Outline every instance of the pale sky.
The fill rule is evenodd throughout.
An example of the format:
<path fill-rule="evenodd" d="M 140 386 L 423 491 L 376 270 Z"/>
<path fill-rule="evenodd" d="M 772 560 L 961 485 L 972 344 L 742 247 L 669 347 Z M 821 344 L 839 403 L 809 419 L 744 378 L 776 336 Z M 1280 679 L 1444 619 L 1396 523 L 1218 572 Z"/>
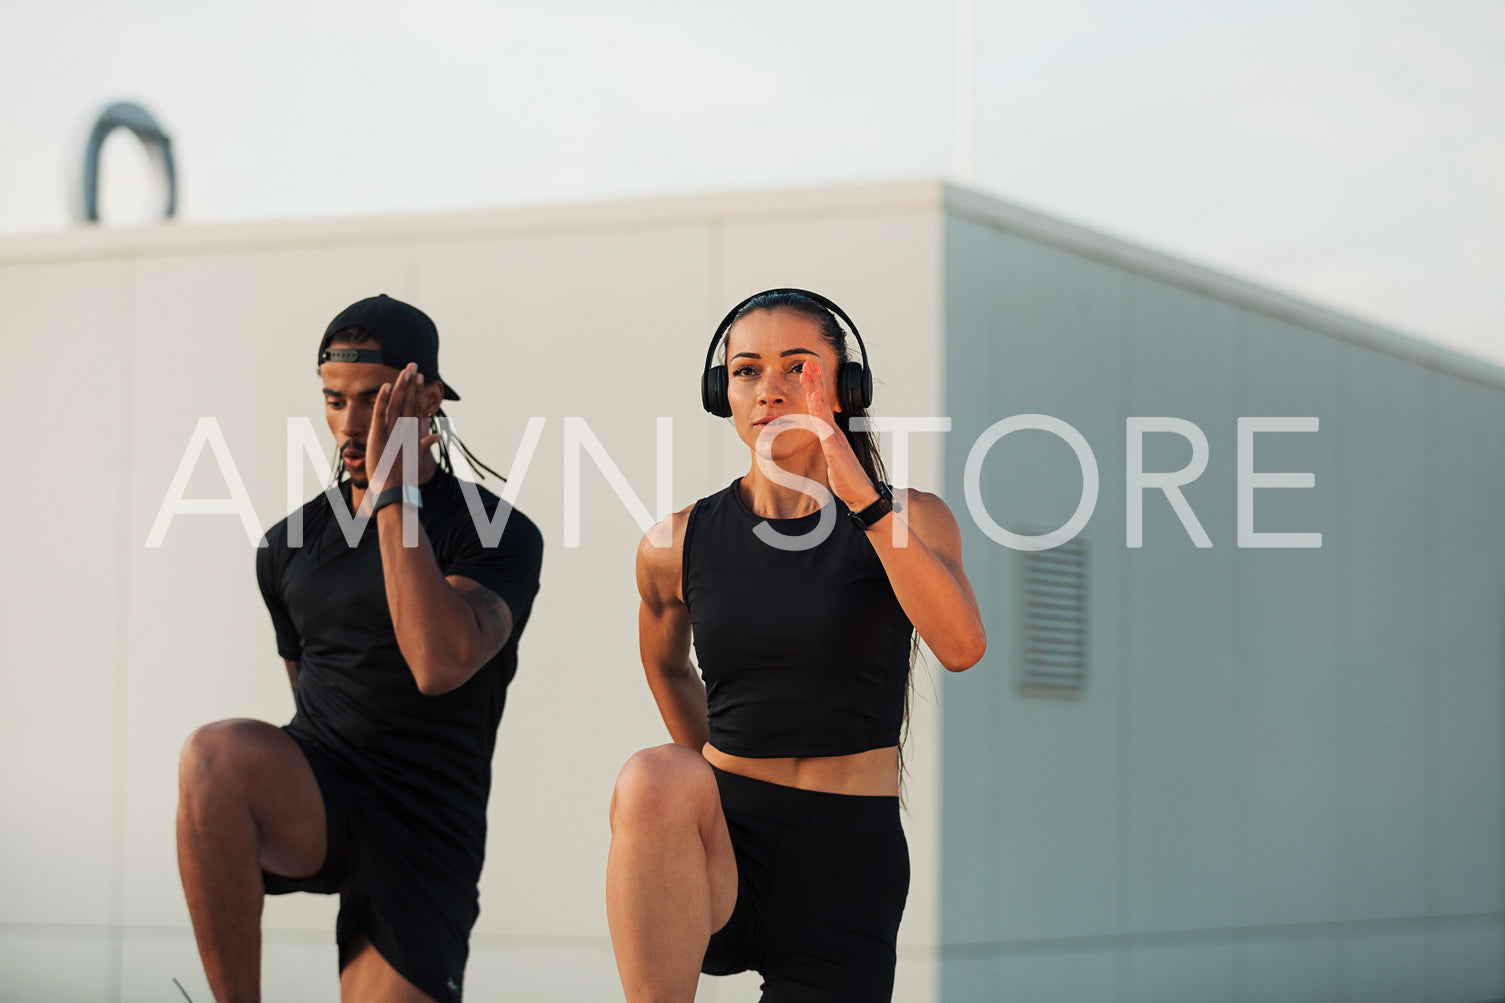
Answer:
<path fill-rule="evenodd" d="M 180 220 L 194 222 L 456 208 L 922 177 L 958 177 L 955 4 L 901 0 L 717 3 L 681 1 L 526 3 L 438 0 L 409 4 L 308 0 L 230 4 L 153 0 L 119 4 L 6 0 L 0 26 L 0 236 L 70 226 L 67 187 L 94 112 L 111 100 L 140 100 L 172 134 L 181 177 Z M 975 0 L 976 154 L 971 184 L 984 191 L 1505 365 L 1505 0 L 1264 0 L 1260 3 Z M 105 148 L 104 213 L 115 223 L 144 219 L 153 196 L 143 153 L 120 133 Z"/>

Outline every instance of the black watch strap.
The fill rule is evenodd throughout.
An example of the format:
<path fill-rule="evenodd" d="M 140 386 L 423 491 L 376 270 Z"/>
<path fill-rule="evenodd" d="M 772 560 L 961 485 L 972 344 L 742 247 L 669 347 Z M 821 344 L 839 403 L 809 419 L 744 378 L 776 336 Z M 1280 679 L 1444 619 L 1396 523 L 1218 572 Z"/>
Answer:
<path fill-rule="evenodd" d="M 888 485 L 879 482 L 874 485 L 879 497 L 872 503 L 860 511 L 848 513 L 849 518 L 865 532 L 886 515 L 893 511 L 892 492 Z"/>
<path fill-rule="evenodd" d="M 422 508 L 422 498 L 420 489 L 415 485 L 403 484 L 382 490 L 376 497 L 371 510 L 373 515 L 387 505 L 404 502 L 418 508 Z"/>

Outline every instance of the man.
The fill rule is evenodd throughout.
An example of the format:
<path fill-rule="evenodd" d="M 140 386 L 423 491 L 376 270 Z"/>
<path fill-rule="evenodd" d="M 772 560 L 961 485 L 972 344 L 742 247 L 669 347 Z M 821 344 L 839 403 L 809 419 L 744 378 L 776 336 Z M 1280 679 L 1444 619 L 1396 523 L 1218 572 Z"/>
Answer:
<path fill-rule="evenodd" d="M 341 894 L 337 932 L 342 1000 L 459 1001 L 483 858 L 491 759 L 506 688 L 516 670 L 517 644 L 537 590 L 543 541 L 531 522 L 484 490 L 460 482 L 432 453 L 440 404 L 460 396 L 438 376 L 438 331 L 421 310 L 383 295 L 356 302 L 333 320 L 321 341 L 318 356 L 327 416 L 347 478 L 271 529 L 257 557 L 258 578 L 294 692 L 297 715 L 283 729 L 251 720 L 221 721 L 196 730 L 182 752 L 177 835 L 181 877 L 206 975 L 220 1003 L 259 999 L 262 895 L 304 891 Z M 481 536 L 506 515 L 500 541 L 486 547 Z"/>

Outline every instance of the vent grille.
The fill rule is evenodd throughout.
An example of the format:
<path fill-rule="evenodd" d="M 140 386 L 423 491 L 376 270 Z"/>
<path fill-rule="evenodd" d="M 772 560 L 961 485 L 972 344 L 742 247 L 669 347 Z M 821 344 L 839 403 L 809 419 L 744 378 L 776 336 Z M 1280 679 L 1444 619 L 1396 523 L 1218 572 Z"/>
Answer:
<path fill-rule="evenodd" d="M 1087 550 L 1085 541 L 1078 537 L 1053 549 L 1022 553 L 1024 579 L 1022 592 L 1024 607 L 1023 651 L 1021 685 L 1028 689 L 1043 690 L 1065 695 L 1081 691 L 1085 687 L 1087 666 Z"/>

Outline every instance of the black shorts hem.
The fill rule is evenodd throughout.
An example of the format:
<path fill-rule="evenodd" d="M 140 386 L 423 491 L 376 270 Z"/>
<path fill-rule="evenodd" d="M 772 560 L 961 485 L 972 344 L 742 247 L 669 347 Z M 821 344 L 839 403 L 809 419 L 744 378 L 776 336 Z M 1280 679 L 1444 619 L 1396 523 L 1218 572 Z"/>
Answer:
<path fill-rule="evenodd" d="M 366 780 L 345 770 L 316 744 L 285 729 L 299 746 L 314 773 L 325 806 L 328 847 L 323 867 L 313 875 L 299 879 L 262 872 L 266 894 L 301 892 L 341 895 L 335 934 L 341 973 L 353 958 L 352 950 L 363 938 L 400 975 L 438 1003 L 457 1003 L 461 998 L 469 935 L 478 914 L 477 876 L 446 865 L 411 827 L 365 787 Z"/>
<path fill-rule="evenodd" d="M 338 969 L 341 974 L 354 959 L 350 952 L 359 938 L 364 937 L 371 947 L 394 971 L 435 1001 L 460 1000 L 460 983 L 455 982 L 453 986 L 439 981 L 441 977 L 437 974 L 420 972 L 410 967 L 404 960 L 404 953 L 396 943 L 394 937 L 388 936 L 382 932 L 363 929 L 348 939 L 338 942 L 339 958 Z"/>
<path fill-rule="evenodd" d="M 348 850 L 348 815 L 341 796 L 342 783 L 335 767 L 318 748 L 299 738 L 285 726 L 281 730 L 296 743 L 314 775 L 320 794 L 326 821 L 326 853 L 320 869 L 311 875 L 299 878 L 262 871 L 264 893 L 272 895 L 305 892 L 317 894 L 332 894 L 340 891 L 342 875 L 346 869 Z"/>

